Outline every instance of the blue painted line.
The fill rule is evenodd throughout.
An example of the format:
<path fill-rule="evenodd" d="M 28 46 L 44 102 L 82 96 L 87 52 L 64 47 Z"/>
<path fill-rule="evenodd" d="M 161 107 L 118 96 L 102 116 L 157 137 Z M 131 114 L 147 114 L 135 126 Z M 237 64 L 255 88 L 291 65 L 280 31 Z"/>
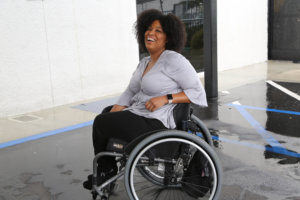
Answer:
<path fill-rule="evenodd" d="M 274 147 L 274 146 L 283 148 L 279 142 L 273 137 L 271 133 L 270 133 L 257 122 L 244 108 L 238 105 L 236 106 L 233 104 L 232 104 L 240 113 L 250 124 L 250 125 L 256 129 L 256 130 L 268 143 L 269 144 Z"/>
<path fill-rule="evenodd" d="M 300 115 L 300 112 L 285 110 L 273 109 L 267 108 L 257 107 L 244 105 L 232 104 L 227 104 L 225 105 L 232 106 L 237 107 L 237 106 L 247 109 L 259 110 L 272 112 L 276 112 L 285 114 Z"/>
<path fill-rule="evenodd" d="M 300 113 L 299 112 L 283 110 L 264 108 L 249 106 L 234 104 L 227 104 L 228 106 L 232 106 L 236 108 L 247 121 L 255 128 L 257 132 L 261 134 L 264 139 L 272 146 L 270 147 L 265 147 L 253 144 L 250 145 L 253 148 L 260 149 L 264 149 L 268 151 L 272 152 L 289 156 L 296 157 L 300 158 L 300 154 L 295 152 L 292 152 L 281 146 L 281 145 L 276 139 L 272 137 L 272 135 L 259 124 L 245 109 L 251 109 L 268 111 L 281 113 L 288 114 L 300 115 Z M 250 146 L 249 145 L 249 144 L 242 143 L 242 145 L 246 146 Z M 230 142 L 229 140 L 223 139 L 225 141 Z M 236 144 L 241 142 L 238 141 L 234 142 L 236 143 Z"/>
<path fill-rule="evenodd" d="M 60 134 L 65 132 L 70 131 L 88 126 L 92 125 L 93 123 L 93 121 L 94 120 L 82 123 L 81 123 L 63 128 L 50 131 L 49 131 L 35 135 L 15 140 L 2 143 L 0 143 L 0 149 L 26 142 L 35 140 L 50 136 Z"/>
<path fill-rule="evenodd" d="M 244 146 L 260 150 L 265 150 L 267 151 L 276 153 L 289 156 L 294 157 L 300 158 L 300 154 L 295 152 L 292 152 L 284 148 L 280 147 L 267 147 L 260 145 L 247 142 L 240 141 L 234 140 L 229 139 L 217 136 L 212 136 L 212 139 L 216 141 L 220 141 L 233 144 Z M 196 135 L 200 137 L 203 137 L 202 133 L 197 132 Z"/>
<path fill-rule="evenodd" d="M 295 152 L 292 152 L 286 149 L 279 147 L 267 147 L 260 145 L 250 143 L 246 142 L 239 141 L 227 139 L 222 137 L 214 136 L 212 136 L 212 139 L 215 140 L 221 141 L 225 142 L 239 145 L 244 146 L 245 146 L 256 149 L 261 150 L 265 150 L 267 151 L 292 157 L 300 158 L 300 154 Z"/>

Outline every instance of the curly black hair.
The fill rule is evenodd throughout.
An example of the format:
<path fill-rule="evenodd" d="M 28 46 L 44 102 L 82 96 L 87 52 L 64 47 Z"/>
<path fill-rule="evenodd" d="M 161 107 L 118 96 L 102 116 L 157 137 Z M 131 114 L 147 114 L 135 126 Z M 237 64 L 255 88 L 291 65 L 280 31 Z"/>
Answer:
<path fill-rule="evenodd" d="M 166 49 L 168 50 L 172 50 L 177 52 L 181 52 L 186 42 L 186 32 L 185 27 L 181 20 L 177 17 L 174 15 L 170 13 L 166 15 L 165 15 L 160 11 L 155 9 L 151 9 L 149 10 L 143 11 L 138 17 L 135 25 L 136 37 L 137 40 L 141 51 L 147 51 L 145 44 L 144 37 L 144 35 L 149 26 L 156 20 L 159 20 L 163 30 L 166 34 L 167 38 Z"/>

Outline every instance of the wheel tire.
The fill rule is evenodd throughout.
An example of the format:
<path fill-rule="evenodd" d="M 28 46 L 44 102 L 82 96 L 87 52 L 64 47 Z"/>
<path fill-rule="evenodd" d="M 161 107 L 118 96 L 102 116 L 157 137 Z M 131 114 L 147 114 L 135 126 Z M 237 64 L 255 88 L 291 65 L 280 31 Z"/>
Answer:
<path fill-rule="evenodd" d="M 143 140 L 134 148 L 129 157 L 126 164 L 125 169 L 125 176 L 124 178 L 126 191 L 130 199 L 142 199 L 141 196 L 137 195 L 136 186 L 142 187 L 142 184 L 138 183 L 133 183 L 139 178 L 134 178 L 136 172 L 141 172 L 141 168 L 137 164 L 143 153 L 149 149 L 157 144 L 161 144 L 165 142 L 183 142 L 191 145 L 196 147 L 199 152 L 205 156 L 209 162 L 212 173 L 214 180 L 212 183 L 213 185 L 209 197 L 203 198 L 201 199 L 217 199 L 219 195 L 221 189 L 222 175 L 222 171 L 220 162 L 216 154 L 210 145 L 209 145 L 199 137 L 188 133 L 183 131 L 173 130 L 168 130 L 166 131 L 158 132 L 148 137 Z M 156 180 L 148 182 L 155 185 L 154 187 L 158 187 L 160 191 L 171 189 L 163 186 L 161 181 Z M 141 173 L 147 181 L 151 180 L 151 176 L 145 176 L 145 174 Z M 187 196 L 183 199 L 196 199 L 186 194 Z M 175 187 L 171 190 L 175 192 Z M 147 188 L 146 184 L 143 188 Z M 172 199 L 176 199 L 175 195 Z"/>

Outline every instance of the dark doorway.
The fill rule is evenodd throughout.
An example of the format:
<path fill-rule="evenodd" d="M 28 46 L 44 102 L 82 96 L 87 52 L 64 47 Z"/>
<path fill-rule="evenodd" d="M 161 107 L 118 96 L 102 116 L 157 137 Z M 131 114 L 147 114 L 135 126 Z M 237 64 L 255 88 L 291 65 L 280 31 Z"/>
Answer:
<path fill-rule="evenodd" d="M 284 60 L 300 61 L 300 0 L 269 0 L 269 59 Z"/>

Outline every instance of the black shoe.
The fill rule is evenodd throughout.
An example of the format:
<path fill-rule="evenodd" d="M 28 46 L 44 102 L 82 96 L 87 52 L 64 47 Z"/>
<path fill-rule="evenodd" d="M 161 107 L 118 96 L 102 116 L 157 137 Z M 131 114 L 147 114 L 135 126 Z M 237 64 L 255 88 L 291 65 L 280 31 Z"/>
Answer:
<path fill-rule="evenodd" d="M 87 180 L 83 182 L 83 187 L 88 190 L 92 190 L 92 174 L 90 174 L 89 176 L 88 174 Z"/>
<path fill-rule="evenodd" d="M 83 187 L 88 190 L 92 190 L 93 185 L 92 178 L 93 180 L 93 176 L 91 173 L 89 176 L 88 174 L 87 180 L 83 182 Z M 104 176 L 99 175 L 98 177 L 97 175 L 97 186 L 98 186 L 105 182 Z"/>
<path fill-rule="evenodd" d="M 97 177 L 97 186 L 101 185 L 103 183 L 109 179 L 117 174 L 117 171 L 116 171 L 112 169 L 108 172 L 104 173 L 104 172 L 99 173 L 99 175 Z M 83 187 L 88 190 L 92 190 L 93 185 L 92 178 L 93 180 L 93 176 L 91 173 L 89 176 L 88 174 L 87 180 L 83 182 Z M 114 183 L 115 182 L 111 183 L 109 187 L 108 186 L 109 190 L 113 185 L 114 188 Z"/>

